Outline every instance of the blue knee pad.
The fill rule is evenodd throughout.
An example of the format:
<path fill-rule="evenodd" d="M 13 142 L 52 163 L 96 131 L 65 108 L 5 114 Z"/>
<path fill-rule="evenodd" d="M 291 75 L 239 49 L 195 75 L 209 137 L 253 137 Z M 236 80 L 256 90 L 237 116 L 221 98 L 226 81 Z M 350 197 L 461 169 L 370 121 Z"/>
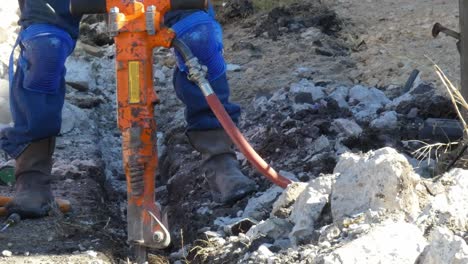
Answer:
<path fill-rule="evenodd" d="M 74 49 L 74 42 L 68 34 L 62 30 L 58 30 L 54 27 L 48 26 L 34 25 L 23 31 L 20 37 L 20 42 L 22 46 L 22 53 L 19 60 L 19 65 L 24 73 L 23 88 L 35 92 L 50 94 L 55 94 L 59 89 L 63 78 L 66 72 L 64 64 L 67 58 Z"/>
<path fill-rule="evenodd" d="M 211 81 L 217 79 L 226 72 L 226 64 L 223 55 L 223 42 L 222 29 L 218 22 L 209 14 L 200 10 L 182 19 L 173 25 L 172 28 L 175 32 L 178 39 L 184 42 L 191 50 L 194 55 L 198 58 L 200 62 L 208 68 L 208 74 L 207 79 Z M 175 52 L 179 69 L 183 72 L 187 72 L 187 69 L 181 55 L 176 51 Z"/>

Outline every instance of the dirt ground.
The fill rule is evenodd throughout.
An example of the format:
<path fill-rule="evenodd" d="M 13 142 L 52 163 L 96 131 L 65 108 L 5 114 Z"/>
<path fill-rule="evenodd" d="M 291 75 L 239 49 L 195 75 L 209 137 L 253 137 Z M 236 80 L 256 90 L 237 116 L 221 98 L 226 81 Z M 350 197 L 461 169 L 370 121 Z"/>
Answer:
<path fill-rule="evenodd" d="M 230 62 L 242 65 L 245 70 L 230 75 L 235 100 L 253 97 L 260 91 L 276 90 L 302 78 L 306 77 L 315 81 L 323 81 L 337 85 L 358 83 L 379 88 L 385 88 L 391 85 L 403 86 L 414 69 L 421 71 L 423 80 L 438 81 L 431 60 L 438 64 L 456 84 L 459 79 L 459 57 L 454 39 L 444 36 L 434 39 L 431 34 L 432 26 L 437 22 L 456 30 L 458 29 L 458 1 L 428 0 L 406 1 L 389 1 L 325 0 L 325 4 L 331 9 L 337 12 L 342 23 L 342 30 L 336 34 L 338 40 L 328 35 L 322 35 L 322 42 L 332 42 L 332 46 L 340 45 L 341 52 L 332 52 L 332 56 L 317 52 L 320 43 L 312 43 L 306 34 L 288 34 L 281 36 L 275 41 L 262 36 L 256 37 L 248 22 L 239 28 L 238 22 L 225 26 L 226 48 L 226 56 Z M 238 50 L 239 43 L 250 43 L 261 52 L 261 56 L 256 55 L 256 50 L 247 52 Z M 290 74 L 301 67 L 310 69 L 311 73 L 305 76 L 300 74 Z"/>
<path fill-rule="evenodd" d="M 458 1 L 428 0 L 405 1 L 401 0 L 391 1 L 326 0 L 326 6 L 338 14 L 335 18 L 329 11 L 320 10 L 321 17 L 315 16 L 313 20 L 308 20 L 308 12 L 316 11 L 312 0 L 276 13 L 258 13 L 246 18 L 233 19 L 224 23 L 225 53 L 228 62 L 241 68 L 228 72 L 232 88 L 233 100 L 243 105 L 250 104 L 253 98 L 287 87 L 292 83 L 305 79 L 333 87 L 360 83 L 385 90 L 389 85 L 403 86 L 412 71 L 418 68 L 423 74 L 422 79 L 438 81 L 428 57 L 441 66 L 452 80 L 459 81 L 459 59 L 454 40 L 447 37 L 431 38 L 431 27 L 437 21 L 448 27 L 456 29 L 458 24 Z M 107 187 L 104 183 L 105 174 L 97 163 L 92 165 L 77 161 L 101 160 L 101 154 L 93 144 L 100 142 L 102 137 L 111 135 L 116 142 L 119 138 L 112 130 L 107 134 L 101 134 L 92 126 L 88 130 L 75 132 L 59 140 L 58 159 L 71 164 L 75 161 L 80 173 L 57 174 L 60 179 L 54 186 L 55 194 L 70 200 L 75 208 L 71 214 L 64 216 L 53 216 L 40 220 L 28 220 L 0 234 L 0 263 L 126 263 L 129 252 L 125 239 L 125 224 L 120 220 L 125 211 L 119 207 L 125 197 L 125 191 L 103 194 Z M 175 244 L 166 251 L 154 252 L 162 257 L 154 259 L 153 263 L 167 263 L 169 254 L 181 248 L 184 243 L 192 243 L 197 237 L 197 233 L 216 217 L 231 215 L 245 207 L 247 198 L 229 207 L 212 205 L 204 183 L 191 176 L 200 173 L 198 168 L 182 163 L 188 160 L 194 164 L 201 159 L 189 147 L 182 135 L 184 124 L 171 127 L 172 113 L 163 113 L 159 121 L 166 135 L 167 150 L 176 154 L 163 156 L 161 163 L 162 180 L 165 184 L 170 175 L 173 181 L 161 195 L 163 205 L 173 205 L 170 217 L 172 230 L 190 230 L 174 238 Z M 66 151 L 69 145 L 79 146 L 86 145 L 95 151 L 70 154 Z M 285 18 L 285 24 L 276 24 L 269 28 L 261 22 L 268 21 L 268 16 Z M 315 23 L 316 27 L 312 30 L 297 29 L 295 23 L 298 19 L 304 23 Z M 208 216 L 196 212 L 197 206 L 209 207 L 212 212 Z M 169 109 L 180 107 L 180 103 L 170 100 L 163 101 Z M 260 181 L 258 175 L 249 170 L 247 172 L 256 178 L 262 191 L 269 187 Z M 87 113 L 95 120 L 100 120 L 103 111 L 92 114 L 90 109 Z M 183 190 L 171 190 L 181 181 L 187 181 Z M 13 257 L 1 257 L 2 250 L 14 252 Z M 12 189 L 1 187 L 1 194 L 11 194 Z M 168 91 L 164 90 L 161 95 L 169 97 Z M 178 161 L 178 155 L 184 155 L 184 159 Z M 110 107 L 106 113 L 114 113 Z M 190 196 L 183 194 L 199 192 Z M 265 146 L 264 150 L 267 154 L 269 149 Z"/>

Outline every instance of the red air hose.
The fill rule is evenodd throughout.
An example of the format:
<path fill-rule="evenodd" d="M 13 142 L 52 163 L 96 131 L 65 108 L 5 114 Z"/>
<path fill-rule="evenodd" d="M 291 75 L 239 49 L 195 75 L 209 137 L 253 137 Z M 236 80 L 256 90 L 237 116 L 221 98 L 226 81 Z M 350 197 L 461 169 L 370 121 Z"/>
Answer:
<path fill-rule="evenodd" d="M 228 114 L 211 87 L 210 83 L 205 79 L 206 71 L 194 56 L 189 47 L 182 41 L 176 38 L 174 39 L 172 44 L 175 49 L 177 49 L 182 56 L 189 70 L 188 78 L 199 86 L 206 99 L 208 104 L 226 132 L 234 143 L 255 168 L 271 181 L 282 188 L 286 188 L 292 181 L 279 174 L 265 162 L 251 146 L 239 130 Z"/>
<path fill-rule="evenodd" d="M 224 107 L 219 100 L 215 93 L 212 94 L 205 97 L 210 107 L 226 132 L 234 143 L 251 163 L 255 168 L 271 181 L 282 188 L 286 188 L 291 182 L 291 181 L 278 173 L 267 163 L 262 159 L 259 155 L 251 146 L 239 130 L 235 124 L 225 110 Z"/>

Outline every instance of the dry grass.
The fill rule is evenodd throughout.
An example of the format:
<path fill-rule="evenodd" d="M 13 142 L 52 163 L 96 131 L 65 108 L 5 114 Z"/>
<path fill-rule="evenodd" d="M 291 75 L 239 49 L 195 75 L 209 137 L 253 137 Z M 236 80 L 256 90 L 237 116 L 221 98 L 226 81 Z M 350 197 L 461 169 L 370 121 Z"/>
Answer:
<path fill-rule="evenodd" d="M 441 156 L 445 156 L 442 160 L 442 164 L 438 164 L 439 172 L 444 172 L 452 166 L 456 160 L 460 158 L 468 139 L 468 126 L 466 120 L 466 113 L 468 113 L 468 104 L 458 88 L 452 83 L 440 67 L 430 59 L 433 64 L 434 69 L 444 86 L 448 94 L 457 113 L 459 119 L 463 125 L 464 135 L 462 142 L 453 142 L 445 144 L 443 143 L 429 144 L 422 142 L 425 145 L 412 153 L 419 160 L 427 159 L 429 163 L 431 156 L 434 155 L 437 163 Z M 453 153 L 454 148 L 457 153 Z"/>

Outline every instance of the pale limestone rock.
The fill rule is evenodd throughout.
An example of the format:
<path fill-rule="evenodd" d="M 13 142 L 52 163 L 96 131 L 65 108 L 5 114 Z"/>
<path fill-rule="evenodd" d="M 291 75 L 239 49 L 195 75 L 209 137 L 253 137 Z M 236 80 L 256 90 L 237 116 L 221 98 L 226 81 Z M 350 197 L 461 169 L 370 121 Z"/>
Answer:
<path fill-rule="evenodd" d="M 348 137 L 358 137 L 363 131 L 363 130 L 355 121 L 347 119 L 340 118 L 333 121 L 332 125 L 332 129 L 343 136 Z"/>
<path fill-rule="evenodd" d="M 295 202 L 301 193 L 307 188 L 308 184 L 300 182 L 294 182 L 287 187 L 280 196 L 273 204 L 273 209 L 271 213 L 271 217 L 277 216 L 278 217 L 288 217 L 290 213 L 291 209 L 291 205 Z"/>
<path fill-rule="evenodd" d="M 259 196 L 254 198 L 250 199 L 243 213 L 242 218 L 251 218 L 260 221 L 266 215 L 268 215 L 271 210 L 273 204 L 278 197 L 283 191 L 283 189 L 277 186 L 273 186 Z"/>
<path fill-rule="evenodd" d="M 295 225 L 289 236 L 290 240 L 295 244 L 302 242 L 310 237 L 314 230 L 314 225 L 320 216 L 323 209 L 328 202 L 332 186 L 336 179 L 336 175 L 324 175 L 309 182 L 307 187 L 298 198 L 294 205 L 291 214 L 290 219 Z"/>
<path fill-rule="evenodd" d="M 427 243 L 418 227 L 414 225 L 402 222 L 393 222 L 389 221 L 373 229 L 368 233 L 354 240 L 335 250 L 330 254 L 324 257 L 322 263 L 327 264 L 333 264 L 337 263 L 344 264 L 373 264 L 377 263 L 384 264 L 414 264 L 416 260 L 423 250 Z"/>
<path fill-rule="evenodd" d="M 431 222 L 431 224 L 441 225 L 445 225 L 454 230 L 464 231 L 464 232 L 468 231 L 468 170 L 459 169 L 455 169 L 445 174 L 440 180 L 445 187 L 445 192 L 440 192 L 430 201 L 428 206 L 424 209 L 424 213 L 420 215 L 418 222 Z"/>
<path fill-rule="evenodd" d="M 468 247 L 464 239 L 458 236 L 454 235 L 452 231 L 445 227 L 436 227 L 431 233 L 429 237 L 429 244 L 424 250 L 420 257 L 418 264 L 437 264 L 441 263 L 448 264 L 463 264 L 468 263 Z"/>
<path fill-rule="evenodd" d="M 345 217 L 350 216 L 370 210 L 376 211 L 383 210 L 391 212 L 396 212 L 403 211 L 409 216 L 416 217 L 420 211 L 418 198 L 414 190 L 420 179 L 418 175 L 414 173 L 413 169 L 404 156 L 396 152 L 396 150 L 389 148 L 385 148 L 372 152 L 362 155 L 347 153 L 343 154 L 338 163 L 334 172 L 339 175 L 333 188 L 331 198 L 331 208 L 334 222 L 338 222 Z"/>

